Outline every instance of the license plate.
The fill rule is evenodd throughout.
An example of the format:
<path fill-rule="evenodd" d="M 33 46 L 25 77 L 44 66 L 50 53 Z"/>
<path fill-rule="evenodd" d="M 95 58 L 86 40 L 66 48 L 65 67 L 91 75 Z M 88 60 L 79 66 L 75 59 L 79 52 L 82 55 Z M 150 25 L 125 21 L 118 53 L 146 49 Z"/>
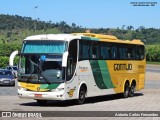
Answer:
<path fill-rule="evenodd" d="M 34 94 L 34 97 L 38 98 L 42 98 L 42 94 Z"/>
<path fill-rule="evenodd" d="M 4 81 L 4 83 L 9 83 L 9 81 Z"/>

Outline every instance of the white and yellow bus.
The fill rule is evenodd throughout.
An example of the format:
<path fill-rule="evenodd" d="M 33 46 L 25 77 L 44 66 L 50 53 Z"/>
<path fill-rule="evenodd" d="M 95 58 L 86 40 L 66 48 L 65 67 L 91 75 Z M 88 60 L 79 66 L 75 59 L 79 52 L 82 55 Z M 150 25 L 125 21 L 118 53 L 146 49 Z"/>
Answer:
<path fill-rule="evenodd" d="M 133 96 L 135 91 L 140 90 L 144 88 L 145 72 L 146 65 L 145 56 L 145 51 L 144 44 L 139 40 L 120 40 L 113 36 L 89 33 L 76 33 L 72 34 L 55 34 L 28 36 L 23 42 L 22 48 L 20 54 L 19 68 L 18 75 L 18 92 L 19 98 L 25 98 L 37 100 L 37 102 L 41 104 L 45 104 L 49 100 L 70 100 L 75 99 L 78 104 L 83 104 L 87 97 L 99 96 L 111 94 L 121 93 L 124 97 Z"/>

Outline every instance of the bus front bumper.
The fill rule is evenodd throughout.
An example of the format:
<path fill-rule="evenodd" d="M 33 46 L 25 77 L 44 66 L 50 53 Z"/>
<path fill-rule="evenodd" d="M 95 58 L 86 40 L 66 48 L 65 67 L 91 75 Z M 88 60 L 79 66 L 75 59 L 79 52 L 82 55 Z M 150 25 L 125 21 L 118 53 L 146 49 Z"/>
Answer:
<path fill-rule="evenodd" d="M 29 99 L 33 99 L 38 100 L 36 99 L 47 100 L 66 100 L 65 97 L 65 93 L 64 95 L 65 92 L 64 91 L 52 92 L 41 92 L 27 91 L 18 90 L 18 94 L 19 98 Z"/>

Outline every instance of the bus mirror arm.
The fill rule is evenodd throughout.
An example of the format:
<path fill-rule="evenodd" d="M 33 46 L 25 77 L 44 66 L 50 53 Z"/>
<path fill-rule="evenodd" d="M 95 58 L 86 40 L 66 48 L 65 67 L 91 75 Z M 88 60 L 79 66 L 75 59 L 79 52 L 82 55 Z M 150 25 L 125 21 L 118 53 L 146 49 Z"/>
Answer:
<path fill-rule="evenodd" d="M 18 52 L 18 56 L 21 56 L 22 54 L 19 50 Z"/>
<path fill-rule="evenodd" d="M 63 68 L 67 67 L 67 61 L 68 55 L 68 51 L 64 53 L 62 59 L 62 67 L 65 67 Z"/>
<path fill-rule="evenodd" d="M 20 51 L 16 50 L 17 51 L 12 52 L 9 59 L 9 65 L 12 66 L 15 64 L 13 63 L 14 61 L 14 59 L 16 55 L 20 55 Z"/>

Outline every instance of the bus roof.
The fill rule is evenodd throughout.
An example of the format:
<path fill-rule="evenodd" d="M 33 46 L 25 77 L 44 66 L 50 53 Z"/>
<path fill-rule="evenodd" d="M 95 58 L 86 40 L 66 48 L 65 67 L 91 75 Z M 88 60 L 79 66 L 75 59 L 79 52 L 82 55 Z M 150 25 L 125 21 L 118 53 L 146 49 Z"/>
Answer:
<path fill-rule="evenodd" d="M 122 40 L 117 38 L 117 37 L 110 35 L 99 34 L 91 33 L 72 33 L 75 35 L 84 35 L 82 37 L 84 38 L 82 39 L 87 39 L 100 41 L 109 42 L 121 43 L 132 44 L 139 44 L 144 45 L 144 44 L 141 40 L 137 39 L 129 40 Z"/>
<path fill-rule="evenodd" d="M 64 41 L 62 40 L 66 41 L 69 41 L 75 39 L 81 39 L 81 35 L 66 34 L 44 34 L 40 35 L 35 35 L 27 37 L 25 37 L 27 38 L 23 40 L 57 40 Z"/>
<path fill-rule="evenodd" d="M 99 34 L 91 33 L 74 33 L 72 34 L 51 34 L 35 35 L 27 37 L 23 40 L 53 40 L 68 41 L 68 42 L 74 39 L 78 39 L 91 40 L 99 41 L 110 42 L 120 43 L 133 44 L 139 44 L 144 45 L 143 41 L 142 43 L 141 40 L 137 39 L 129 40 L 121 40 L 114 36 L 110 35 Z"/>

